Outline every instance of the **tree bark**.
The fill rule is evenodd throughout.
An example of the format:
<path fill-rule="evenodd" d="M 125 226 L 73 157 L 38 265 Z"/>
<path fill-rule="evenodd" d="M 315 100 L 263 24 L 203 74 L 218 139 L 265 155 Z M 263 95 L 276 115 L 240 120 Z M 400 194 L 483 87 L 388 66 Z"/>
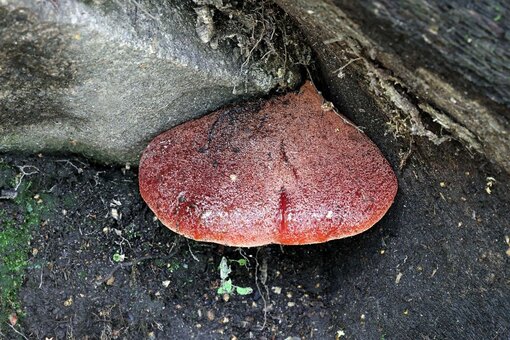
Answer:
<path fill-rule="evenodd" d="M 394 134 L 407 140 L 409 144 L 415 143 L 417 136 L 425 137 L 437 145 L 451 139 L 457 139 L 468 148 L 484 155 L 492 162 L 510 172 L 510 129 L 507 91 L 510 85 L 508 69 L 510 62 L 508 36 L 498 22 L 484 16 L 486 11 L 458 10 L 456 19 L 460 22 L 467 13 L 487 24 L 483 26 L 461 27 L 469 37 L 491 27 L 496 34 L 488 44 L 472 46 L 465 46 L 447 35 L 434 35 L 435 40 L 424 35 L 421 41 L 411 38 L 420 34 L 422 27 L 431 23 L 425 22 L 439 12 L 442 6 L 439 1 L 425 1 L 421 12 L 413 13 L 391 4 L 387 4 L 385 16 L 379 17 L 368 9 L 379 5 L 364 0 L 358 5 L 345 1 L 337 1 L 337 6 L 329 1 L 300 1 L 278 0 L 278 4 L 299 23 L 316 54 L 321 75 L 328 89 L 342 89 L 337 96 L 338 104 L 348 112 L 360 100 L 373 102 L 385 116 Z M 485 59 L 485 66 L 482 70 L 472 64 L 481 59 Z M 444 17 L 440 16 L 434 22 L 440 27 L 449 25 L 440 21 Z M 353 118 L 361 115 L 351 112 Z M 403 24 L 395 27 L 397 21 Z M 486 94 L 500 102 L 493 101 Z M 344 92 L 354 92 L 350 96 Z"/>

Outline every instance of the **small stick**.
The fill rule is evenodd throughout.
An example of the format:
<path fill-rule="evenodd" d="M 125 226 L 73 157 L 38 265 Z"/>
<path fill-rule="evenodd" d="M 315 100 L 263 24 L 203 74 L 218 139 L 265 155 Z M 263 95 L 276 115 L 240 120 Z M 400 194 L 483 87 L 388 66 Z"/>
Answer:
<path fill-rule="evenodd" d="M 188 238 L 187 241 L 188 249 L 192 257 L 195 261 L 200 262 L 200 261 L 194 254 L 191 249 Z"/>
<path fill-rule="evenodd" d="M 19 170 L 21 171 L 21 175 L 14 189 L 14 191 L 18 192 L 17 191 L 22 182 L 22 179 L 26 176 L 32 175 L 37 173 L 41 171 L 36 167 L 31 165 L 25 165 L 23 166 L 18 166 Z M 36 169 L 35 171 L 27 172 L 26 173 L 25 168 L 32 168 Z"/>
<path fill-rule="evenodd" d="M 255 283 L 258 291 L 261 296 L 262 299 L 264 304 L 264 310 L 263 308 L 264 314 L 264 321 L 261 330 L 264 330 L 265 327 L 267 322 L 267 301 L 265 297 L 260 288 L 260 286 L 258 282 L 258 271 L 259 265 L 258 258 L 258 254 L 261 248 L 258 248 L 255 257 L 256 264 L 255 269 Z M 267 294 L 269 297 L 269 293 L 267 287 L 265 283 L 265 278 L 263 283 Z M 265 277 L 267 280 L 267 268 L 266 266 L 266 272 Z"/>
<path fill-rule="evenodd" d="M 6 323 L 12 328 L 14 332 L 21 336 L 26 340 L 28 340 L 28 338 L 23 334 L 17 330 L 16 329 L 15 327 L 8 322 Z"/>
<path fill-rule="evenodd" d="M 350 60 L 344 65 L 338 69 L 332 72 L 335 73 L 339 73 L 344 69 L 350 65 L 350 64 L 354 62 L 363 59 L 360 57 L 355 58 Z"/>

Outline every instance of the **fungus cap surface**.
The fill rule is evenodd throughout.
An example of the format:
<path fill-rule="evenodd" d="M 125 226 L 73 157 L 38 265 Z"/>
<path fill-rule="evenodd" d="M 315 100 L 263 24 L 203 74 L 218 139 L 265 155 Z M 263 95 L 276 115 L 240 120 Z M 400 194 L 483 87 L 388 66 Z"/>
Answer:
<path fill-rule="evenodd" d="M 311 83 L 307 81 L 298 93 L 291 93 L 264 101 L 222 109 L 196 120 L 185 123 L 159 135 L 148 145 L 141 158 L 139 172 L 140 194 L 162 223 L 174 231 L 192 239 L 240 247 L 258 246 L 273 243 L 291 245 L 318 243 L 355 235 L 371 227 L 387 212 L 397 192 L 397 180 L 389 164 L 372 141 L 345 118 L 323 103 L 323 99 Z"/>

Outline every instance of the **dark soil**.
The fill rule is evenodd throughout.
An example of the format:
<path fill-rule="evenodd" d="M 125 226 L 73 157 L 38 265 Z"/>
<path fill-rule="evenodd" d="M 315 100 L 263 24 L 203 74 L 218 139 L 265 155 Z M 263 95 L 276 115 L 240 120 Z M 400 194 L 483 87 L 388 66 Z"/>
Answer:
<path fill-rule="evenodd" d="M 178 236 L 161 225 L 141 199 L 138 192 L 136 170 L 96 165 L 75 157 L 3 155 L 3 164 L 12 166 L 33 165 L 40 171 L 22 179 L 31 182 L 30 195 L 40 194 L 39 204 L 45 206 L 30 246 L 29 263 L 19 297 L 24 314 L 15 328 L 29 338 L 123 339 L 158 338 L 283 338 L 322 339 L 339 337 L 348 339 L 455 338 L 504 339 L 510 337 L 510 298 L 508 245 L 510 205 L 508 176 L 479 159 L 473 159 L 454 143 L 440 145 L 439 151 L 445 155 L 443 161 L 424 163 L 432 149 L 416 150 L 405 170 L 399 173 L 400 190 L 394 205 L 380 223 L 359 236 L 318 245 L 295 247 L 273 246 L 242 250 L 191 241 Z M 220 276 L 218 266 L 223 256 L 230 260 L 249 259 L 247 268 L 231 261 L 233 284 L 253 288 L 254 293 L 247 295 L 219 295 Z M 12 200 L 1 200 L 0 209 L 8 216 L 20 214 L 19 204 Z M 19 338 L 3 319 L 2 333 L 5 338 Z M 488 176 L 495 179 L 490 195 L 486 190 Z M 126 256 L 123 262 L 116 262 L 115 253 Z M 267 321 L 264 326 L 264 298 L 267 304 Z"/>

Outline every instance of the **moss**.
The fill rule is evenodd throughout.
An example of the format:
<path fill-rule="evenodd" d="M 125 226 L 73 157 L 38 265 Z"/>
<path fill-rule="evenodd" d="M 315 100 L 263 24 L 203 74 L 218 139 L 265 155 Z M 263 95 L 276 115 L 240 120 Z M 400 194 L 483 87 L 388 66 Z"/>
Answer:
<path fill-rule="evenodd" d="M 19 229 L 14 221 L 4 216 L 0 215 L 0 220 L 2 220 L 2 224 L 0 232 L 0 285 L 1 289 L 0 296 L 0 320 L 7 320 L 8 315 L 14 312 L 21 315 L 21 310 L 17 295 L 20 287 L 22 283 L 24 270 L 28 264 L 27 259 L 27 246 L 30 240 L 30 234 L 27 227 L 30 227 L 30 223 L 26 223 Z"/>
<path fill-rule="evenodd" d="M 32 198 L 33 194 L 30 189 L 31 185 L 30 181 L 23 181 L 18 189 L 19 193 L 14 202 L 5 204 L 13 204 L 17 205 L 17 214 L 8 215 L 4 210 L 0 210 L 0 320 L 7 321 L 10 314 L 15 313 L 19 318 L 23 316 L 23 310 L 18 295 L 24 279 L 25 271 L 29 264 L 30 243 L 33 231 L 39 226 L 41 212 L 45 209 L 43 205 L 38 203 Z M 5 326 L 5 322 L 0 323 L 0 332 Z M 3 178 L 5 182 L 11 182 L 12 180 Z"/>

